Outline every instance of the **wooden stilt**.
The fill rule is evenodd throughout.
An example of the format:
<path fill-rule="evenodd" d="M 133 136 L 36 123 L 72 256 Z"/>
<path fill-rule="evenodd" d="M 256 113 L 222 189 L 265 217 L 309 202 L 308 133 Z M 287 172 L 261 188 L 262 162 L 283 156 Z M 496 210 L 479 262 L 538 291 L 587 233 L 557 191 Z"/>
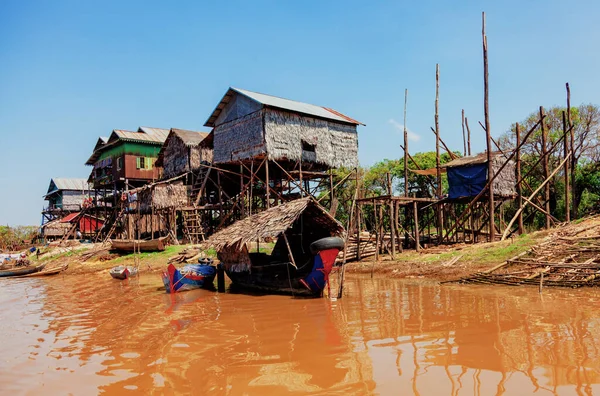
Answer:
<path fill-rule="evenodd" d="M 442 195 L 441 169 L 440 166 L 440 145 L 439 114 L 439 64 L 436 64 L 436 88 L 435 111 L 435 124 L 436 146 L 436 180 L 437 184 L 436 193 L 436 199 L 441 199 Z M 437 211 L 437 235 L 438 243 L 442 243 L 442 214 L 441 209 L 438 204 Z"/>
<path fill-rule="evenodd" d="M 396 231 L 394 221 L 395 218 L 394 213 L 394 203 L 391 197 L 393 197 L 393 191 L 391 175 L 388 171 L 387 176 L 388 192 L 390 196 L 389 207 L 389 221 L 391 236 L 390 235 L 391 241 L 391 255 L 393 260 L 395 260 L 396 246 Z"/>
<path fill-rule="evenodd" d="M 520 148 L 516 151 L 516 174 L 517 182 L 516 186 L 517 200 L 517 204 L 518 208 L 521 208 L 523 204 L 522 188 L 521 178 L 521 157 Z M 523 234 L 524 230 L 522 211 L 518 217 L 518 230 L 519 234 Z M 520 125 L 517 122 L 516 127 L 516 146 L 520 147 Z"/>
<path fill-rule="evenodd" d="M 577 192 L 576 178 L 577 160 L 575 151 L 574 131 L 573 124 L 571 119 L 570 90 L 569 83 L 566 83 L 567 99 L 567 122 L 570 129 L 569 138 L 570 142 L 571 162 L 570 170 L 571 176 L 570 180 L 571 182 L 571 186 L 572 206 L 570 218 L 574 220 L 578 218 L 578 206 L 576 198 Z"/>
<path fill-rule="evenodd" d="M 467 145 L 465 129 L 465 120 L 464 109 L 462 109 L 462 124 L 463 142 L 464 149 L 463 152 L 463 156 L 467 156 Z"/>
<path fill-rule="evenodd" d="M 270 186 L 269 165 L 269 161 L 267 157 L 267 161 L 265 163 L 265 177 L 266 197 L 266 208 L 269 209 L 270 207 Z"/>
<path fill-rule="evenodd" d="M 488 67 L 487 44 L 487 38 L 485 32 L 485 13 L 482 13 L 482 30 L 483 50 L 484 72 L 484 102 L 485 124 L 487 147 L 488 173 L 487 177 L 488 181 L 492 180 L 494 176 L 492 160 L 492 154 L 491 131 L 489 117 L 489 100 Z M 489 200 L 488 204 L 490 229 L 489 236 L 489 241 L 494 241 L 495 237 L 495 229 L 494 208 L 495 210 L 493 183 L 489 183 L 488 190 Z"/>
<path fill-rule="evenodd" d="M 467 132 L 467 147 L 468 155 L 471 156 L 471 134 L 468 122 L 468 118 L 466 116 L 465 118 L 465 125 Z"/>
<path fill-rule="evenodd" d="M 568 160 L 565 164 L 564 175 L 565 194 L 564 198 L 565 206 L 565 220 L 567 223 L 570 222 L 570 200 L 569 169 L 569 164 Z M 567 134 L 567 125 L 566 114 L 564 110 L 562 113 L 563 130 L 563 134 Z M 564 158 L 566 158 L 569 152 L 569 139 L 565 139 L 563 144 L 564 152 Z"/>
<path fill-rule="evenodd" d="M 542 142 L 542 158 L 543 176 L 545 181 L 548 177 L 549 172 L 548 167 L 547 137 L 547 131 L 545 126 L 545 122 L 541 122 Z M 550 218 L 547 213 L 550 213 L 550 187 L 549 183 L 546 183 L 544 189 L 544 198 L 546 214 L 545 219 L 545 228 L 548 229 L 550 228 Z M 544 109 L 541 105 L 539 109 L 540 119 L 544 118 Z"/>
<path fill-rule="evenodd" d="M 415 248 L 418 253 L 420 250 L 420 238 L 418 214 L 418 205 L 416 201 L 413 201 L 413 218 L 414 222 L 415 242 Z"/>

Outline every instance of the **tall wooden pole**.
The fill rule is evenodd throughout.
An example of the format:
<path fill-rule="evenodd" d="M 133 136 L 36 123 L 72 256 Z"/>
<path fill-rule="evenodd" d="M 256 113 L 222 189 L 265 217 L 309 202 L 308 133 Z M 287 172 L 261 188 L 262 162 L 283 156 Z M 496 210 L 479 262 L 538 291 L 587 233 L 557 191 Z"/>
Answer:
<path fill-rule="evenodd" d="M 404 197 L 408 197 L 409 184 L 408 181 L 408 157 L 407 153 L 408 149 L 408 135 L 406 123 L 407 115 L 407 103 L 408 89 L 405 89 L 404 113 L 404 143 Z"/>
<path fill-rule="evenodd" d="M 439 114 L 439 64 L 436 64 L 436 88 L 435 111 L 435 121 L 436 143 L 436 169 L 437 191 L 436 190 L 437 199 L 441 199 L 442 195 L 441 169 L 440 166 L 440 145 Z M 441 243 L 442 239 L 442 209 L 441 205 L 438 205 L 437 210 L 437 225 L 438 243 Z"/>
<path fill-rule="evenodd" d="M 404 112 L 404 119 L 403 123 L 404 129 L 404 145 L 403 149 L 404 153 L 404 196 L 407 197 L 409 196 L 408 166 L 408 141 L 407 118 L 407 105 L 408 89 L 405 89 Z M 407 204 L 404 209 L 404 223 L 405 235 L 404 242 L 408 241 L 408 227 L 409 209 Z"/>
<path fill-rule="evenodd" d="M 543 175 L 545 181 L 548 177 L 549 171 L 548 173 L 547 139 L 547 132 L 544 120 L 541 124 L 542 138 L 542 159 Z M 548 214 L 550 213 L 550 187 L 548 183 L 544 186 L 544 198 L 546 214 L 545 216 L 546 220 L 545 228 L 548 229 L 550 228 L 550 218 Z M 540 106 L 539 111 L 539 117 L 543 120 L 544 116 L 544 110 L 543 106 Z"/>
<path fill-rule="evenodd" d="M 575 198 L 577 194 L 576 176 L 577 160 L 575 153 L 574 131 L 573 124 L 571 119 L 570 90 L 569 83 L 566 83 L 567 99 L 567 122 L 570 129 L 570 138 L 571 164 L 570 170 L 571 172 L 571 191 L 573 199 L 572 200 L 573 208 L 572 206 L 571 218 L 575 220 L 578 216 L 578 206 L 577 201 Z"/>
<path fill-rule="evenodd" d="M 565 221 L 570 223 L 570 197 L 569 174 L 569 160 L 565 164 L 564 174 L 565 196 L 564 200 L 565 202 Z M 563 141 L 564 153 L 564 158 L 566 158 L 569 152 L 569 140 L 568 138 Z M 567 128 L 567 124 L 566 115 L 565 111 L 562 112 L 563 130 L 563 134 L 566 134 Z"/>
<path fill-rule="evenodd" d="M 467 146 L 465 130 L 465 120 L 464 109 L 462 109 L 462 125 L 463 143 L 464 148 L 463 152 L 463 156 L 467 156 Z"/>
<path fill-rule="evenodd" d="M 391 253 L 392 259 L 395 259 L 396 247 L 396 232 L 394 222 L 395 217 L 394 212 L 394 202 L 392 198 L 393 196 L 393 192 L 391 175 L 388 171 L 387 176 L 388 191 L 390 196 L 389 207 L 389 219 L 391 235 Z"/>
<path fill-rule="evenodd" d="M 485 122 L 487 149 L 488 173 L 488 181 L 493 179 L 493 175 L 492 152 L 491 131 L 489 117 L 489 95 L 488 72 L 487 38 L 485 32 L 485 14 L 483 11 L 482 16 L 482 30 L 483 50 L 484 72 L 484 102 Z M 489 197 L 488 205 L 489 217 L 489 241 L 494 241 L 495 237 L 495 218 L 494 213 L 495 209 L 494 198 L 493 183 L 489 183 L 489 187 L 488 191 Z"/>
<path fill-rule="evenodd" d="M 471 134 L 468 122 L 468 118 L 466 116 L 465 118 L 465 125 L 467 132 L 467 152 L 470 157 L 471 155 Z"/>
<path fill-rule="evenodd" d="M 521 169 L 520 136 L 520 126 L 517 122 L 516 127 L 516 145 L 517 149 L 516 156 L 516 168 L 517 186 L 516 184 L 517 196 L 518 208 L 521 208 L 523 205 L 522 186 L 521 177 Z M 518 230 L 519 234 L 522 234 L 524 230 L 522 211 L 518 218 Z"/>

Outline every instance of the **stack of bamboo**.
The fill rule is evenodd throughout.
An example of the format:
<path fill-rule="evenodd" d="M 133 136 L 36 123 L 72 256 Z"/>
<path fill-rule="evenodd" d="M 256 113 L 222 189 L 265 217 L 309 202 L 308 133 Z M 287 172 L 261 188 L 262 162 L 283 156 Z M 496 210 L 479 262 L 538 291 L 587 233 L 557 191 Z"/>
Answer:
<path fill-rule="evenodd" d="M 360 258 L 361 260 L 368 257 L 375 256 L 377 247 L 376 244 L 376 238 L 375 234 L 371 234 L 368 232 L 361 232 L 359 236 L 355 234 L 349 237 L 346 247 L 346 261 L 356 261 L 357 257 L 357 247 L 359 239 L 360 241 Z"/>

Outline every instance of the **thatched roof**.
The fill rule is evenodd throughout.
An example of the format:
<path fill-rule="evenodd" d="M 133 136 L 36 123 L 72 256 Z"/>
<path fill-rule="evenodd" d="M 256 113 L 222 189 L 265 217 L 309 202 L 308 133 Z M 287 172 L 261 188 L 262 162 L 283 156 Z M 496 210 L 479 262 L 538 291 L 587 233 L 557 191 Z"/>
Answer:
<path fill-rule="evenodd" d="M 451 161 L 440 166 L 440 167 L 444 168 L 448 168 L 465 166 L 469 166 L 479 164 L 483 164 L 487 163 L 487 152 L 485 152 L 472 156 L 468 156 L 457 158 Z M 491 152 L 492 159 L 503 154 L 501 152 Z"/>
<path fill-rule="evenodd" d="M 266 238 L 267 237 L 277 237 L 291 227 L 295 221 L 299 219 L 302 214 L 307 214 L 306 219 L 310 221 L 313 225 L 322 227 L 330 231 L 332 235 L 341 235 L 344 231 L 343 225 L 335 219 L 320 205 L 312 197 L 308 197 L 289 202 L 272 208 L 241 220 L 226 228 L 212 235 L 206 243 L 214 247 L 219 250 L 225 247 L 232 246 L 242 247 L 247 243 Z"/>

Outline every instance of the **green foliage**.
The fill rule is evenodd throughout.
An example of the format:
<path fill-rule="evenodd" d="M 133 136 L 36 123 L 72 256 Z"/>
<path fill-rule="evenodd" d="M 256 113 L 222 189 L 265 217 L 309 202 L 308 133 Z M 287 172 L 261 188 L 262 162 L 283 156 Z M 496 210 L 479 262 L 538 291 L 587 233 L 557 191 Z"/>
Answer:
<path fill-rule="evenodd" d="M 28 241 L 34 239 L 37 234 L 37 227 L 31 226 L 20 226 L 14 227 L 4 226 L 0 226 L 0 250 L 15 250 L 23 246 L 23 241 Z"/>

